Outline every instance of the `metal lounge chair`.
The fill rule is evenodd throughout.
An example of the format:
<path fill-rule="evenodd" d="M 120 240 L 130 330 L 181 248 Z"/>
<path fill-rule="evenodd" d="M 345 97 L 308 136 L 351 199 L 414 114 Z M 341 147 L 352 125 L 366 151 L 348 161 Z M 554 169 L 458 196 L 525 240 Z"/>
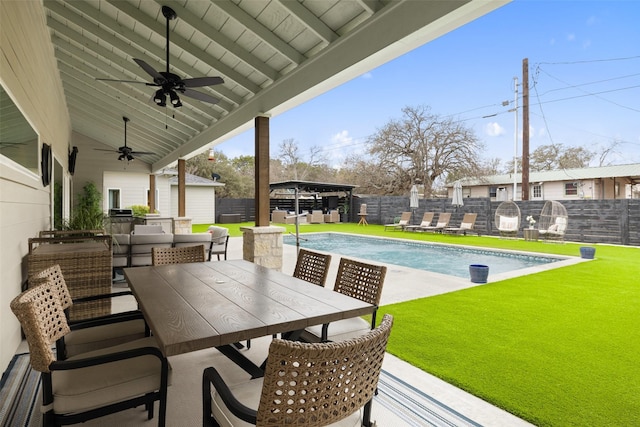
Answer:
<path fill-rule="evenodd" d="M 383 317 L 380 326 L 359 337 L 335 343 L 305 343 L 276 339 L 270 343 L 264 378 L 254 379 L 241 384 L 227 385 L 218 371 L 213 366 L 204 370 L 202 385 L 203 407 L 203 426 L 236 427 L 240 425 L 281 426 L 290 425 L 321 426 L 329 425 L 344 426 L 371 426 L 371 411 L 372 399 L 376 392 L 382 363 L 394 318 L 388 314 Z"/>
<path fill-rule="evenodd" d="M 402 212 L 400 219 L 398 223 L 389 224 L 385 224 L 384 226 L 384 230 L 390 229 L 395 230 L 404 230 L 405 227 L 408 226 L 411 219 L 411 212 Z"/>
<path fill-rule="evenodd" d="M 448 226 L 451 217 L 451 213 L 447 212 L 439 213 L 438 219 L 436 225 L 432 226 L 422 227 L 419 229 L 423 231 L 434 232 L 441 232 Z"/>
<path fill-rule="evenodd" d="M 466 213 L 461 221 L 460 226 L 456 227 L 446 227 L 443 231 L 448 233 L 461 234 L 465 235 L 468 233 L 474 233 L 479 234 L 474 228 L 475 222 L 477 217 L 477 213 Z"/>
<path fill-rule="evenodd" d="M 405 231 L 419 231 L 423 228 L 430 226 L 434 216 L 434 212 L 425 212 L 422 219 L 421 223 L 418 225 L 408 225 L 404 227 Z"/>

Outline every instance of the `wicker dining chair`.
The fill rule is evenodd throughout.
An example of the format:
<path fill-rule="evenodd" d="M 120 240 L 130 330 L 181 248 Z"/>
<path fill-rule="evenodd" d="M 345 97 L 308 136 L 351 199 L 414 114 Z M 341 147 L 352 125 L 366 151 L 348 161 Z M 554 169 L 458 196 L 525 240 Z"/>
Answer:
<path fill-rule="evenodd" d="M 299 250 L 296 265 L 294 271 L 293 276 L 314 284 L 324 287 L 328 273 L 329 267 L 331 260 L 331 255 L 319 253 L 300 248 Z"/>
<path fill-rule="evenodd" d="M 271 342 L 264 377 L 235 385 L 228 386 L 215 368 L 206 368 L 203 373 L 203 426 L 215 426 L 236 427 L 247 423 L 259 426 L 303 425 L 309 427 L 333 425 L 348 426 L 360 425 L 371 426 L 371 413 L 372 399 L 376 391 L 382 364 L 393 322 L 393 316 L 386 314 L 380 325 L 366 334 L 346 341 L 327 343 L 306 343 L 276 339 Z"/>
<path fill-rule="evenodd" d="M 158 426 L 164 427 L 166 419 L 166 409 L 169 368 L 168 362 L 158 347 L 154 338 L 150 337 L 77 355 L 66 360 L 57 360 L 51 348 L 56 341 L 69 333 L 69 326 L 63 313 L 63 308 L 52 281 L 48 280 L 25 291 L 12 300 L 10 306 L 23 328 L 29 348 L 31 368 L 41 373 L 43 427 L 80 423 L 110 414 L 143 405 L 147 411 L 149 420 L 153 418 L 155 400 L 159 402 Z"/>
<path fill-rule="evenodd" d="M 60 266 L 56 264 L 34 275 L 30 280 L 30 287 L 49 281 L 52 285 L 52 290 L 59 299 L 71 329 L 69 333 L 59 339 L 56 345 L 57 359 L 63 360 L 78 354 L 103 348 L 142 338 L 151 335 L 141 312 L 137 310 L 118 313 L 76 321 L 69 321 L 68 313 L 75 301 L 86 301 L 132 295 L 131 291 L 125 291 L 102 295 L 72 299 Z"/>
<path fill-rule="evenodd" d="M 152 265 L 154 266 L 172 264 L 203 262 L 205 261 L 205 249 L 201 244 L 196 246 L 173 247 L 167 248 L 156 247 L 152 248 Z"/>
<path fill-rule="evenodd" d="M 341 293 L 371 304 L 375 306 L 370 323 L 359 317 L 345 319 L 322 325 L 318 325 L 306 328 L 307 332 L 323 341 L 333 341 L 342 340 L 363 334 L 375 327 L 377 310 L 380 300 L 387 269 L 386 266 L 365 263 L 342 257 L 340 263 L 333 291 Z"/>

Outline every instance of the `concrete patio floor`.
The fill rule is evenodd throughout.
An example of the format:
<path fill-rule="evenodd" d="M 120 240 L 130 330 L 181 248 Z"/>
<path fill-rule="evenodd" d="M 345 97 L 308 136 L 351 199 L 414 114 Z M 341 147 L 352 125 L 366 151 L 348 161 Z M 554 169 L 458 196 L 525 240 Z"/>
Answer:
<path fill-rule="evenodd" d="M 504 427 L 532 426 L 531 424 L 407 363 L 392 355 L 387 353 L 383 365 L 383 370 L 396 377 L 440 404 L 473 421 L 474 423 L 450 424 L 444 419 L 441 425 L 474 425 Z M 170 362 L 174 369 L 174 380 L 169 392 L 167 419 L 167 425 L 188 425 L 199 420 L 200 408 L 199 396 L 191 396 L 194 388 L 199 393 L 199 381 L 203 366 L 224 366 L 232 362 L 213 349 L 171 357 Z M 389 264 L 381 300 L 381 305 L 421 298 L 475 286 L 468 280 Z M 155 425 L 156 421 L 143 419 L 137 412 L 127 411 L 87 422 L 87 426 L 101 427 L 116 424 L 133 426 L 144 425 Z M 408 422 L 386 408 L 373 404 L 373 418 L 379 426 L 407 426 L 424 425 Z M 295 266 L 296 258 L 296 248 L 291 245 L 283 245 L 283 273 L 292 274 Z M 263 357 L 267 350 L 270 337 L 252 340 L 252 348 L 247 352 L 248 357 Z M 234 237 L 229 240 L 228 259 L 242 259 L 242 237 Z M 333 255 L 326 286 L 333 286 L 337 272 L 339 261 L 339 255 Z M 114 307 L 114 311 L 127 310 L 135 307 L 135 300 L 132 298 Z M 28 345 L 24 341 L 16 353 L 28 352 Z M 113 285 L 119 290 L 126 286 L 126 282 L 120 282 Z M 231 368 L 223 370 L 227 372 L 239 372 L 240 370 Z M 179 371 L 186 371 L 176 380 L 175 374 Z M 231 382 L 243 380 L 234 378 Z M 411 407 L 411 403 L 406 403 L 406 407 Z"/>

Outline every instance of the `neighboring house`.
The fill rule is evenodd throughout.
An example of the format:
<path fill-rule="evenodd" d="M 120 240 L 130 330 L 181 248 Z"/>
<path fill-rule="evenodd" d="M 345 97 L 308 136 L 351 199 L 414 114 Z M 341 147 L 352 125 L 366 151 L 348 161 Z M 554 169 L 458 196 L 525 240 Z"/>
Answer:
<path fill-rule="evenodd" d="M 107 211 L 112 208 L 127 208 L 133 205 L 148 205 L 149 175 L 145 173 L 127 172 L 109 172 L 105 171 L 103 177 L 103 209 Z M 215 188 L 225 184 L 186 173 L 185 207 L 186 217 L 191 218 L 193 224 L 215 224 Z M 157 211 L 161 216 L 178 217 L 178 185 L 177 170 L 165 170 L 160 174 L 156 174 L 156 192 L 155 196 Z"/>
<path fill-rule="evenodd" d="M 187 173 L 185 176 L 185 208 L 186 216 L 191 219 L 193 224 L 211 224 L 215 223 L 215 188 L 226 185 L 222 183 Z M 172 172 L 175 174 L 169 179 L 170 191 L 170 214 L 173 218 L 178 217 L 178 182 L 177 171 L 165 171 L 166 174 Z"/>
<path fill-rule="evenodd" d="M 529 200 L 565 200 L 588 199 L 611 199 L 640 198 L 640 164 L 623 165 L 536 172 L 529 173 Z M 490 197 L 492 201 L 513 200 L 514 174 L 503 174 L 462 180 L 463 190 L 463 197 Z M 515 200 L 521 200 L 522 188 L 522 175 L 518 173 L 515 180 L 517 185 Z M 448 196 L 453 197 L 453 183 L 448 186 Z"/>

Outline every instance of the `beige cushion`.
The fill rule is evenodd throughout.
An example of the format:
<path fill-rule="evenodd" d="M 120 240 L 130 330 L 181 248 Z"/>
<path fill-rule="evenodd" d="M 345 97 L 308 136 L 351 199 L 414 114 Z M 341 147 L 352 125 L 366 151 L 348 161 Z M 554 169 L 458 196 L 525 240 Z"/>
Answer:
<path fill-rule="evenodd" d="M 263 383 L 263 379 L 261 378 L 242 383 L 230 387 L 233 394 L 241 403 L 250 408 L 257 410 L 258 408 Z M 233 415 L 224 404 L 218 393 L 211 386 L 212 406 L 212 412 L 214 417 L 222 427 L 244 427 L 253 426 L 253 424 L 246 423 Z M 329 427 L 354 426 L 361 425 L 361 411 L 357 411 L 348 417 L 336 423 L 330 424 Z"/>
<path fill-rule="evenodd" d="M 161 247 L 165 248 L 172 247 L 174 234 L 169 233 L 164 234 L 144 234 L 140 235 L 136 234 L 131 234 L 131 266 L 137 266 L 152 265 L 151 250 L 154 247 Z"/>
<path fill-rule="evenodd" d="M 330 323 L 328 329 L 328 340 L 333 341 L 340 341 L 352 338 L 366 334 L 371 330 L 371 323 L 359 317 L 355 317 L 332 322 Z M 317 325 L 305 329 L 317 337 L 321 337 L 322 329 L 322 325 Z"/>
<path fill-rule="evenodd" d="M 145 337 L 145 323 L 143 319 L 135 319 L 129 321 L 97 326 L 88 328 L 73 330 L 64 337 L 66 354 L 67 358 L 83 353 L 117 345 L 130 341 L 134 341 Z"/>
<path fill-rule="evenodd" d="M 161 363 L 157 357 L 149 355 L 92 367 L 52 372 L 52 385 L 54 397 L 53 409 L 55 413 L 64 414 L 85 411 L 158 390 L 161 383 Z M 145 347 L 158 347 L 153 336 L 104 349 L 78 355 L 67 360 L 74 360 L 136 348 Z"/>
<path fill-rule="evenodd" d="M 137 224 L 139 225 L 134 225 L 134 229 L 133 233 L 138 235 L 143 234 L 157 234 L 164 233 L 164 232 L 161 225 L 143 225 Z"/>
<path fill-rule="evenodd" d="M 508 217 L 500 216 L 499 225 L 499 230 L 508 231 L 515 231 L 517 230 L 518 218 L 516 217 Z"/>

